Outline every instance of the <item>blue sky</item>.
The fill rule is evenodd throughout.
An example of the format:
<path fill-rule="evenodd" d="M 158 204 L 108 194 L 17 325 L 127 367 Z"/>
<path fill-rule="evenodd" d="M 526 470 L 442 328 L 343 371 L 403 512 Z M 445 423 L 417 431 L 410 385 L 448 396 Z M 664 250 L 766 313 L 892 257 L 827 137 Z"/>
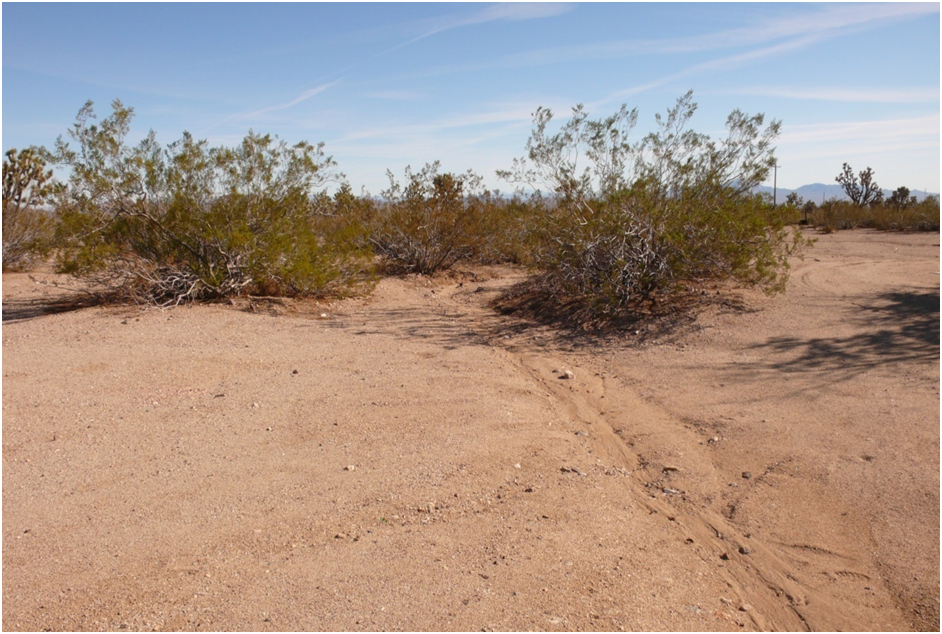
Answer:
<path fill-rule="evenodd" d="M 235 144 L 251 129 L 290 141 L 324 142 L 353 186 L 377 193 L 387 185 L 387 168 L 401 178 L 404 167 L 439 160 L 446 171 L 478 171 L 490 186 L 513 189 L 493 175 L 523 153 L 537 106 L 551 107 L 560 123 L 579 102 L 594 116 L 612 115 L 623 102 L 639 110 L 638 136 L 652 128 L 655 112 L 663 112 L 690 88 L 699 107 L 691 128 L 721 137 L 726 116 L 735 108 L 784 121 L 778 144 L 778 186 L 792 188 L 815 182 L 833 183 L 845 160 L 858 170 L 871 166 L 881 187 L 940 190 L 940 4 L 450 4 L 67 4 L 2 3 L 3 148 L 51 144 L 65 132 L 86 100 L 91 99 L 102 117 L 115 97 L 135 108 L 134 136 L 140 138 L 153 128 L 164 145 L 179 138 L 184 129 L 215 144 Z"/>

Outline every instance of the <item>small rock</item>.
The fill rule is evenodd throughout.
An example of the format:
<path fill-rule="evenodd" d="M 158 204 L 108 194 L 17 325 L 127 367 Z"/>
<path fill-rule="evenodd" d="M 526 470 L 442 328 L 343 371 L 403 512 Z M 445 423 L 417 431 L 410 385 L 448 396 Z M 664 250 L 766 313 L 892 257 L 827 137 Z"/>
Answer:
<path fill-rule="evenodd" d="M 348 536 L 344 533 L 342 532 L 335 534 L 335 539 L 344 539 Z"/>
<path fill-rule="evenodd" d="M 321 313 L 320 316 L 320 318 L 324 319 L 328 318 L 328 314 L 324 313 Z"/>
<path fill-rule="evenodd" d="M 266 427 L 266 431 L 270 432 L 272 431 L 272 427 L 268 426 L 270 427 Z"/>
<path fill-rule="evenodd" d="M 739 610 L 743 612 L 748 612 L 752 610 L 752 606 L 747 603 L 740 606 Z"/>
<path fill-rule="evenodd" d="M 520 463 L 516 463 L 513 465 L 515 469 L 520 469 L 522 468 Z"/>
<path fill-rule="evenodd" d="M 574 373 L 570 370 L 563 370 L 559 378 L 565 380 L 573 379 L 574 377 Z"/>
<path fill-rule="evenodd" d="M 296 369 L 295 368 L 292 372 L 292 375 L 298 375 L 299 373 L 300 372 Z"/>
<path fill-rule="evenodd" d="M 725 552 L 720 555 L 720 559 L 726 561 L 728 561 L 730 558 L 729 554 L 726 552 Z"/>
<path fill-rule="evenodd" d="M 121 324 L 125 325 L 129 322 L 125 319 L 120 322 Z"/>
<path fill-rule="evenodd" d="M 662 489 L 663 493 L 670 495 L 678 494 L 680 492 L 679 491 L 669 488 L 664 488 Z"/>
<path fill-rule="evenodd" d="M 344 470 L 352 472 L 353 471 L 357 468 L 356 467 L 355 465 L 349 465 L 345 467 Z"/>
<path fill-rule="evenodd" d="M 588 435 L 586 432 L 582 431 L 577 431 L 576 430 L 575 435 L 584 437 Z"/>
<path fill-rule="evenodd" d="M 745 546 L 740 546 L 739 549 L 739 553 L 743 555 L 747 555 L 747 556 L 752 554 L 752 550 Z"/>
<path fill-rule="evenodd" d="M 252 407 L 255 408 L 259 408 L 259 403 L 254 401 Z"/>
<path fill-rule="evenodd" d="M 751 479 L 753 474 L 749 471 L 745 471 L 743 472 L 742 473 L 742 478 L 745 479 Z"/>
<path fill-rule="evenodd" d="M 713 444 L 718 443 L 720 439 L 716 436 L 712 436 L 708 441 L 709 444 Z"/>
<path fill-rule="evenodd" d="M 669 465 L 665 465 L 662 469 L 663 472 L 676 472 L 680 471 L 680 468 L 676 466 Z"/>

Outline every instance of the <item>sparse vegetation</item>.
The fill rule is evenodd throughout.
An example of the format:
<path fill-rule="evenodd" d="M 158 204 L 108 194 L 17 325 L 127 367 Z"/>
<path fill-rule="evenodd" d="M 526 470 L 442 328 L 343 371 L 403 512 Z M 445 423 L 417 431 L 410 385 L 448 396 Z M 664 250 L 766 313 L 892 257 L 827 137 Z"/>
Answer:
<path fill-rule="evenodd" d="M 442 173 L 436 161 L 415 172 L 407 167 L 402 185 L 389 172 L 390 186 L 378 199 L 355 195 L 321 145 L 288 143 L 250 131 L 238 147 L 210 147 L 187 133 L 177 142 L 161 148 L 153 131 L 134 147 L 126 143 L 134 111 L 115 100 L 110 116 L 97 123 L 91 101 L 81 109 L 67 141 L 60 137 L 54 149 L 10 150 L 4 163 L 4 268 L 25 268 L 54 249 L 59 270 L 82 278 L 113 298 L 167 304 L 245 294 L 291 296 L 343 295 L 372 280 L 375 255 L 387 272 L 432 274 L 461 262 L 526 264 L 534 270 L 532 287 L 554 302 L 579 303 L 595 316 L 614 315 L 640 300 L 694 288 L 703 281 L 731 280 L 777 292 L 787 280 L 788 259 L 809 242 L 787 225 L 800 221 L 830 230 L 857 227 L 897 230 L 939 230 L 939 198 L 919 201 L 903 186 L 883 201 L 870 167 L 856 175 L 847 163 L 838 178 L 853 202 L 828 201 L 819 207 L 792 192 L 780 206 L 749 192 L 766 177 L 775 160 L 773 144 L 781 124 L 735 110 L 727 119 L 727 137 L 717 140 L 688 128 L 697 106 L 688 92 L 664 115 L 656 114 L 656 130 L 638 140 L 629 140 L 639 115 L 625 106 L 609 117 L 592 120 L 580 105 L 556 134 L 549 131 L 554 113 L 538 108 L 525 156 L 497 175 L 536 192 L 507 198 L 484 187 L 482 178 L 470 170 L 463 174 Z M 54 184 L 46 161 L 69 169 L 67 185 Z M 323 190 L 332 181 L 341 183 L 333 196 Z"/>
<path fill-rule="evenodd" d="M 237 148 L 212 147 L 187 135 L 164 149 L 159 146 L 152 131 L 133 148 L 126 143 L 134 111 L 115 100 L 112 114 L 95 126 L 92 102 L 85 104 L 69 134 L 77 148 L 60 138 L 51 156 L 56 163 L 72 169 L 69 182 L 58 198 L 60 252 L 57 260 L 60 270 L 85 278 L 117 297 L 166 304 L 244 294 L 307 296 L 342 292 L 359 281 L 364 255 L 358 239 L 358 223 L 334 212 L 343 206 L 325 207 L 315 191 L 337 176 L 335 162 L 318 146 L 303 142 L 289 147 L 284 141 L 250 132 Z"/>
<path fill-rule="evenodd" d="M 835 178 L 843 187 L 850 201 L 828 200 L 817 206 L 811 204 L 805 213 L 811 216 L 811 223 L 826 232 L 857 228 L 870 228 L 889 231 L 939 231 L 939 197 L 930 196 L 919 202 L 906 186 L 897 188 L 888 198 L 884 199 L 884 194 L 873 179 L 873 170 L 869 167 L 855 176 L 851 167 L 844 162 L 842 173 Z"/>
<path fill-rule="evenodd" d="M 903 203 L 891 196 L 886 202 L 861 207 L 849 201 L 827 200 L 811 212 L 811 222 L 825 232 L 858 228 L 869 228 L 887 231 L 938 231 L 940 227 L 940 205 L 938 196 L 931 196 L 917 203 L 914 197 L 907 197 Z M 894 192 L 894 196 L 901 190 L 909 191 L 904 187 Z"/>
<path fill-rule="evenodd" d="M 20 152 L 13 148 L 6 152 L 3 164 L 2 219 L 3 245 L 3 270 L 27 270 L 48 255 L 52 247 L 54 224 L 53 219 L 45 206 L 58 189 L 58 185 L 53 178 L 52 170 L 46 170 L 46 163 L 39 150 L 29 148 Z"/>

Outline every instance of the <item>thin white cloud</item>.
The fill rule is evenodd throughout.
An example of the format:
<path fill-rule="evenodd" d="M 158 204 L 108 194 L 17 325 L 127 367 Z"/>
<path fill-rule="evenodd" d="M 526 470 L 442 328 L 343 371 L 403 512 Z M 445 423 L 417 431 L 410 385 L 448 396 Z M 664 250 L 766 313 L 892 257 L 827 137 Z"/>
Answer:
<path fill-rule="evenodd" d="M 554 17 L 568 12 L 572 9 L 572 5 L 567 3 L 547 2 L 541 2 L 521 3 L 512 2 L 508 3 L 500 3 L 491 5 L 464 20 L 462 25 L 477 24 L 497 20 L 518 21 Z"/>
<path fill-rule="evenodd" d="M 591 104 L 593 106 L 605 105 L 689 77 L 713 71 L 732 69 L 761 59 L 804 48 L 834 36 L 835 32 L 826 28 L 815 28 L 810 33 L 769 46 L 722 57 L 697 64 L 672 74 L 635 86 L 617 91 Z M 878 89 L 864 90 L 847 90 L 826 88 L 801 90 L 782 88 L 753 88 L 734 92 L 790 98 L 841 101 L 869 101 L 885 103 L 918 103 L 939 101 L 939 89 L 882 90 Z M 839 15 L 844 21 L 833 19 L 823 21 L 838 29 L 849 24 L 859 24 L 863 16 L 854 16 L 850 20 L 843 10 Z M 877 7 L 878 11 L 867 14 L 885 17 L 889 15 L 904 16 L 912 15 L 913 11 L 890 12 L 891 7 Z M 791 32 L 792 28 L 778 28 L 779 32 Z M 909 5 L 899 5 L 905 8 Z"/>
<path fill-rule="evenodd" d="M 856 141 L 871 142 L 888 140 L 893 141 L 931 141 L 938 147 L 940 134 L 940 114 L 936 112 L 927 116 L 893 119 L 797 125 L 784 127 L 778 145 L 796 145 L 814 143 L 829 143 L 837 141 Z"/>
<path fill-rule="evenodd" d="M 369 98 L 378 99 L 398 101 L 416 101 L 422 99 L 424 96 L 417 92 L 402 90 L 389 90 L 385 91 L 376 91 L 364 93 L 364 96 Z"/>
<path fill-rule="evenodd" d="M 237 115 L 241 118 L 253 118 L 265 113 L 287 109 L 299 104 L 311 98 L 340 83 L 341 79 L 332 82 L 320 85 L 303 92 L 297 97 L 291 101 L 286 103 L 267 107 L 248 113 L 241 115 Z"/>
<path fill-rule="evenodd" d="M 865 141 L 855 142 L 837 147 L 829 146 L 820 148 L 791 151 L 787 148 L 781 147 L 777 148 L 777 154 L 780 158 L 780 166 L 797 161 L 829 159 L 839 158 L 845 160 L 855 157 L 863 157 L 867 160 L 874 160 L 878 157 L 886 159 L 885 154 L 892 152 L 912 152 L 922 150 L 935 150 L 937 156 L 939 144 L 928 140 L 900 141 L 894 141 L 888 139 L 880 142 L 869 142 Z"/>
<path fill-rule="evenodd" d="M 639 85 L 617 91 L 589 104 L 590 108 L 601 106 L 622 100 L 628 97 L 669 84 L 678 80 L 712 71 L 730 69 L 767 57 L 787 51 L 805 47 L 818 40 L 816 36 L 807 36 L 766 47 L 715 59 L 691 66 L 685 69 Z"/>
<path fill-rule="evenodd" d="M 201 101 L 210 99 L 209 94 L 201 94 L 185 92 L 157 87 L 155 82 L 140 82 L 135 79 L 117 79 L 113 81 L 105 78 L 91 77 L 88 72 L 71 73 L 63 71 L 34 68 L 17 63 L 9 63 L 4 60 L 3 67 L 44 77 L 71 82 L 81 83 L 100 88 L 119 91 L 124 94 L 131 92 L 158 97 L 190 101 Z"/>
<path fill-rule="evenodd" d="M 883 27 L 890 23 L 932 13 L 939 14 L 939 5 L 935 3 L 892 3 L 888 4 L 839 5 L 812 11 L 803 11 L 799 15 L 766 17 L 750 25 L 691 37 L 653 40 L 624 40 L 545 48 L 509 55 L 482 63 L 443 66 L 421 73 L 422 77 L 501 68 L 543 66 L 567 62 L 623 58 L 638 55 L 701 53 L 762 45 L 762 51 L 773 52 L 767 45 L 780 40 L 796 37 L 796 41 L 779 43 L 785 50 L 865 30 Z M 405 43 L 411 43 L 439 31 L 433 30 Z"/>
<path fill-rule="evenodd" d="M 545 18 L 561 15 L 571 10 L 572 5 L 564 3 L 502 3 L 488 6 L 470 14 L 461 14 L 447 17 L 419 35 L 414 37 L 379 54 L 384 55 L 431 36 L 456 28 L 477 25 L 495 21 L 518 21 Z"/>
<path fill-rule="evenodd" d="M 816 88 L 770 87 L 754 87 L 726 91 L 734 94 L 738 94 L 775 97 L 800 100 L 829 101 L 845 102 L 896 103 L 910 104 L 915 103 L 929 103 L 939 101 L 940 95 L 938 88 L 915 88 L 905 89 L 883 88 L 854 89 L 824 87 Z"/>
<path fill-rule="evenodd" d="M 475 114 L 470 114 L 440 119 L 426 123 L 392 126 L 386 126 L 358 131 L 344 136 L 334 142 L 340 143 L 358 140 L 373 139 L 411 138 L 416 136 L 484 125 L 515 123 L 531 124 L 533 107 L 521 106 Z"/>
<path fill-rule="evenodd" d="M 939 162 L 940 116 L 937 112 L 925 116 L 858 121 L 843 121 L 798 125 L 785 125 L 776 146 L 780 164 L 784 169 L 779 172 L 780 185 L 784 172 L 794 184 L 825 181 L 833 183 L 833 175 L 838 173 L 843 162 L 847 162 L 856 167 L 870 166 L 874 168 L 879 182 L 883 187 L 892 189 L 900 185 L 938 191 Z"/>
<path fill-rule="evenodd" d="M 759 38 L 772 37 L 786 37 L 799 34 L 828 32 L 862 26 L 883 27 L 887 22 L 905 19 L 920 15 L 939 14 L 939 3 L 915 3 L 845 4 L 827 7 L 823 11 L 798 15 L 784 19 L 773 19 L 767 23 L 762 32 L 758 34 Z M 750 29 L 746 28 L 738 30 L 745 34 Z"/>

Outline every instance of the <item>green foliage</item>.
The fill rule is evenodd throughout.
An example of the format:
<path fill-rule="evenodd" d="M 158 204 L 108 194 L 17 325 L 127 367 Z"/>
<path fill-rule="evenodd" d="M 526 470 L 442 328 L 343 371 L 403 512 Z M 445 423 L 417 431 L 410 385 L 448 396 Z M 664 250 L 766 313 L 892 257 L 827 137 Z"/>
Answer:
<path fill-rule="evenodd" d="M 805 202 L 803 198 L 795 191 L 789 193 L 786 197 L 785 204 L 789 205 L 796 208 L 802 208 Z"/>
<path fill-rule="evenodd" d="M 52 158 L 71 170 L 68 186 L 59 197 L 60 270 L 86 278 L 123 297 L 166 304 L 244 294 L 306 296 L 339 293 L 356 283 L 366 254 L 360 246 L 358 223 L 335 212 L 336 204 L 326 208 L 315 190 L 336 176 L 334 162 L 317 146 L 304 142 L 291 146 L 275 137 L 249 132 L 239 146 L 213 148 L 189 135 L 163 149 L 157 144 L 153 130 L 136 146 L 126 145 L 133 110 L 115 100 L 112 114 L 96 125 L 91 101 L 83 107 L 69 135 L 78 147 L 74 149 L 60 137 Z"/>
<path fill-rule="evenodd" d="M 46 171 L 46 163 L 38 149 L 29 148 L 20 152 L 13 148 L 7 152 L 3 163 L 2 218 L 3 246 L 3 270 L 27 270 L 47 256 L 52 247 L 53 223 L 49 213 L 43 208 L 60 187 L 53 179 L 51 170 Z"/>
<path fill-rule="evenodd" d="M 909 188 L 902 186 L 894 191 L 886 202 L 887 205 L 898 209 L 906 209 L 910 207 L 916 206 L 918 203 L 916 196 L 911 196 Z"/>
<path fill-rule="evenodd" d="M 437 161 L 414 173 L 408 166 L 405 171 L 406 183 L 402 186 L 390 172 L 390 187 L 382 193 L 383 202 L 374 219 L 371 238 L 375 251 L 385 259 L 387 269 L 396 272 L 409 272 L 427 274 L 448 269 L 460 260 L 482 259 L 483 254 L 490 253 L 487 246 L 488 238 L 496 229 L 494 213 L 501 205 L 496 192 L 487 191 L 483 186 L 481 178 L 470 170 L 464 174 L 439 173 L 440 165 Z"/>
<path fill-rule="evenodd" d="M 557 299 L 578 299 L 599 313 L 618 312 L 633 301 L 699 279 L 732 279 L 774 290 L 783 289 L 788 257 L 804 244 L 801 235 L 784 227 L 795 211 L 784 206 L 774 210 L 765 199 L 748 192 L 763 181 L 774 162 L 772 143 L 781 127 L 777 121 L 763 129 L 763 115 L 748 116 L 736 109 L 727 119 L 727 137 L 720 142 L 685 128 L 696 109 L 689 92 L 664 116 L 656 115 L 657 130 L 633 145 L 627 140 L 637 121 L 637 112 L 624 106 L 611 117 L 591 121 L 580 105 L 573 110 L 573 117 L 554 135 L 546 132 L 553 113 L 542 108 L 537 111 L 525 158 L 514 161 L 512 169 L 497 173 L 503 178 L 553 192 L 542 206 L 542 217 L 535 223 L 533 259 L 542 287 Z"/>
<path fill-rule="evenodd" d="M 483 243 L 475 259 L 483 264 L 510 263 L 527 265 L 532 264 L 535 235 L 534 231 L 539 221 L 544 215 L 542 209 L 543 201 L 538 198 L 527 198 L 517 195 L 509 199 L 501 197 L 494 192 L 486 197 L 480 228 Z"/>

